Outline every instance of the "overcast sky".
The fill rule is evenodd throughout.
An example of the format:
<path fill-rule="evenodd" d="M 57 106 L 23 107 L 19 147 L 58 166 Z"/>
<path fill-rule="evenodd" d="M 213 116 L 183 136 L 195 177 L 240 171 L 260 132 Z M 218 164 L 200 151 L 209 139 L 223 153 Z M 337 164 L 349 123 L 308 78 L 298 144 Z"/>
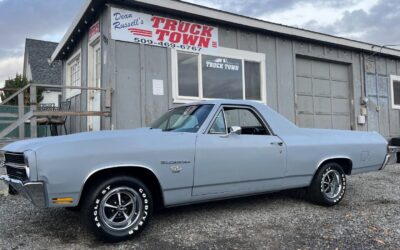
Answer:
<path fill-rule="evenodd" d="M 274 22 L 297 27 L 379 44 L 400 44 L 400 34 L 398 26 L 400 22 L 400 6 L 396 0 L 186 0 L 190 2 Z M 33 38 L 59 42 L 85 0 L 0 0 L 0 86 L 7 79 L 18 73 L 22 73 L 24 44 L 25 38 Z"/>

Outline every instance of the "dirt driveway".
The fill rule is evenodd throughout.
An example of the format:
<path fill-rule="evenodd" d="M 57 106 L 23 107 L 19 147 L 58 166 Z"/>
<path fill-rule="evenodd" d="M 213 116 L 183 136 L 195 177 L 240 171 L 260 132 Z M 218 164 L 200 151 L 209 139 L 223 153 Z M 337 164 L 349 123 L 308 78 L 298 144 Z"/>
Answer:
<path fill-rule="evenodd" d="M 400 165 L 386 167 L 384 171 L 350 177 L 346 196 L 340 205 L 332 208 L 326 208 L 310 204 L 304 197 L 304 192 L 300 190 L 288 191 L 266 195 L 170 209 L 165 210 L 155 215 L 152 221 L 142 235 L 131 241 L 110 245 L 95 240 L 80 227 L 79 214 L 61 209 L 51 209 L 43 210 L 35 208 L 22 198 L 13 196 L 0 197 L 0 249 L 79 249 L 86 248 L 107 249 L 111 248 L 122 249 L 317 249 L 375 249 L 379 248 L 392 249 L 400 249 Z"/>

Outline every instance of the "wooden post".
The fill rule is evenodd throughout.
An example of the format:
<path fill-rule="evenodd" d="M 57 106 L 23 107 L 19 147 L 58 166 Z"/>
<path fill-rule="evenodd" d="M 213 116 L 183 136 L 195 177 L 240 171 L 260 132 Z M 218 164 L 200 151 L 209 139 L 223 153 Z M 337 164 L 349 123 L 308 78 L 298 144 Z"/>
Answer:
<path fill-rule="evenodd" d="M 112 89 L 108 88 L 107 90 L 106 88 L 106 92 L 105 95 L 106 93 L 105 103 L 105 107 L 107 108 L 111 108 L 112 94 Z"/>
<path fill-rule="evenodd" d="M 22 92 L 18 94 L 18 120 L 23 119 L 24 113 L 24 93 Z M 19 127 L 19 139 L 24 139 L 25 133 L 25 128 L 24 130 L 25 125 L 23 122 Z"/>
<path fill-rule="evenodd" d="M 33 113 L 37 110 L 37 101 L 36 90 L 36 86 L 30 86 L 30 108 Z M 32 116 L 30 124 L 31 138 L 36 138 L 37 136 L 37 118 L 34 114 L 34 116 Z"/>

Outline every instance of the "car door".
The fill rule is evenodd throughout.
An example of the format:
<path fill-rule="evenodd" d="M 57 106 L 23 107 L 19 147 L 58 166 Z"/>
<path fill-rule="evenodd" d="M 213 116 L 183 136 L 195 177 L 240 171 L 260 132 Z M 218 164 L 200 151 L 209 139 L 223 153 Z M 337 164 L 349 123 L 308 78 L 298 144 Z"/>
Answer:
<path fill-rule="evenodd" d="M 193 192 L 193 196 L 206 195 L 228 196 L 234 194 L 242 194 L 260 192 L 278 189 L 281 185 L 281 178 L 283 177 L 285 169 L 285 146 L 282 140 L 278 137 L 271 134 L 264 121 L 252 107 L 242 106 L 222 106 L 206 132 L 198 135 L 196 144 L 195 161 L 195 168 Z M 241 128 L 241 134 L 235 133 L 229 133 L 229 130 L 237 129 Z"/>

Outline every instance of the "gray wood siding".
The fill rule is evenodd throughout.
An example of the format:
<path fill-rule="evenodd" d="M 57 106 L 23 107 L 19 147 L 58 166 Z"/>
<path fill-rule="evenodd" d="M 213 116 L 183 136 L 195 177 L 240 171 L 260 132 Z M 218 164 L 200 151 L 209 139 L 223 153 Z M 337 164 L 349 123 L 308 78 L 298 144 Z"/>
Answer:
<path fill-rule="evenodd" d="M 400 125 L 399 110 L 392 109 L 391 102 L 390 75 L 399 75 L 400 73 L 398 65 L 399 61 L 379 56 L 364 55 L 365 79 L 365 87 L 366 95 L 369 100 L 368 105 L 368 131 L 376 131 L 387 137 L 396 137 L 400 136 Z"/>
<path fill-rule="evenodd" d="M 141 77 L 140 46 L 139 44 L 134 44 L 122 42 L 116 42 L 115 47 L 115 58 L 117 67 L 115 72 L 116 76 L 116 81 L 113 96 L 113 116 L 115 116 L 113 120 L 115 129 L 124 129 L 140 127 L 142 126 L 142 116 L 141 112 L 142 107 Z"/>
<path fill-rule="evenodd" d="M 333 66 L 332 71 L 337 70 L 334 77 L 340 77 L 342 69 L 333 65 L 347 65 L 348 69 L 347 74 L 348 79 L 330 79 L 334 82 L 348 82 L 347 93 L 343 88 L 341 92 L 349 95 L 344 105 L 349 108 L 345 121 L 339 121 L 338 127 L 344 124 L 348 127 L 349 122 L 352 129 L 363 130 L 373 130 L 381 128 L 380 132 L 387 136 L 400 136 L 400 115 L 398 110 L 391 109 L 390 100 L 389 78 L 390 74 L 400 74 L 400 61 L 380 56 L 373 57 L 367 60 L 374 62 L 369 66 L 364 58 L 369 56 L 357 51 L 315 42 L 285 38 L 276 35 L 247 30 L 215 23 L 208 24 L 219 27 L 219 46 L 224 47 L 266 53 L 266 76 L 267 104 L 292 121 L 296 123 L 296 102 L 295 95 L 298 87 L 303 84 L 297 76 L 297 57 L 330 62 Z M 114 91 L 112 101 L 112 113 L 111 122 L 115 129 L 123 129 L 134 128 L 148 125 L 165 111 L 176 104 L 172 104 L 171 58 L 169 49 L 164 48 L 117 41 L 111 39 L 109 24 L 110 20 L 109 11 L 105 10 L 102 15 L 102 36 L 106 38 L 102 43 L 103 60 L 102 77 L 102 87 L 112 87 Z M 361 114 L 361 98 L 367 93 L 371 95 L 371 87 L 375 80 L 376 94 L 385 92 L 386 98 L 381 104 L 384 110 L 375 124 L 371 122 L 376 114 L 368 113 L 368 122 L 364 125 L 357 124 L 357 116 Z M 153 96 L 152 91 L 152 79 L 164 80 L 164 96 Z M 79 126 L 82 130 L 86 129 L 86 118 L 69 119 L 71 131 L 78 132 Z M 85 36 L 82 43 L 82 75 L 86 74 L 87 37 Z M 74 103 L 74 107 L 86 108 L 86 100 L 82 99 Z M 191 20 L 192 22 L 207 23 L 205 20 Z M 86 84 L 87 75 L 82 80 L 82 85 Z M 106 123 L 104 118 L 102 127 L 107 129 Z M 170 14 L 160 13 L 160 15 L 171 16 Z M 368 104 L 373 106 L 374 100 Z M 320 91 L 326 91 L 323 87 Z"/>

